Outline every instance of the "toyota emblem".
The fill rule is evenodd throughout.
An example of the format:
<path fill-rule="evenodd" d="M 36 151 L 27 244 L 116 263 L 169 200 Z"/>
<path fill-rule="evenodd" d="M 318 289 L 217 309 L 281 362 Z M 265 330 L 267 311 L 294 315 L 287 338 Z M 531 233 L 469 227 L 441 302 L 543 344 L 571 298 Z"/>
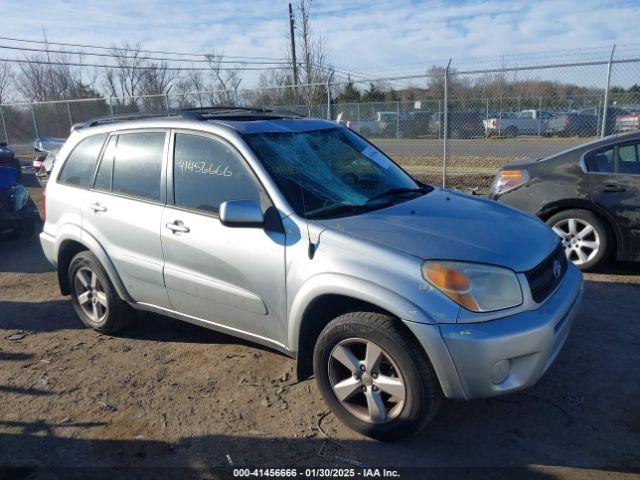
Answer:
<path fill-rule="evenodd" d="M 553 264 L 553 274 L 556 279 L 561 277 L 562 269 L 561 263 L 557 260 L 555 260 Z"/>

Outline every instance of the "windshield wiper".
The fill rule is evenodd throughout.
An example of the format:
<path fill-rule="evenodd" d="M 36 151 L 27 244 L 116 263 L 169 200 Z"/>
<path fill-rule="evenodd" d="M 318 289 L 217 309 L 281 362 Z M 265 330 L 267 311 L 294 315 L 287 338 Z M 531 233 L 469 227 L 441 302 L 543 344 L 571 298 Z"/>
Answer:
<path fill-rule="evenodd" d="M 396 189 L 391 189 L 374 196 L 366 201 L 369 202 L 388 196 L 392 195 L 396 195 L 408 193 L 425 193 L 428 191 L 424 188 L 394 188 Z"/>
<path fill-rule="evenodd" d="M 352 204 L 346 204 L 340 203 L 331 205 L 325 208 L 317 209 L 307 213 L 307 217 L 315 219 L 328 216 L 344 214 L 355 214 L 387 207 L 394 204 L 391 202 L 376 202 L 378 203 Z"/>

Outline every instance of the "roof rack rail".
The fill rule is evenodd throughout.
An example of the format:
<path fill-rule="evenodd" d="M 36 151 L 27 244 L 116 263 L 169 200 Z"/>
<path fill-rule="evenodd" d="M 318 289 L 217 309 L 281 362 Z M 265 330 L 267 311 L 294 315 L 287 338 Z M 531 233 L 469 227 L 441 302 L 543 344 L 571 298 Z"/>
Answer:
<path fill-rule="evenodd" d="M 195 118 L 193 115 L 184 114 L 180 111 L 176 110 L 167 110 L 169 111 L 157 112 L 142 112 L 130 113 L 97 117 L 72 125 L 71 131 L 89 127 L 129 120 L 144 119 L 149 118 L 170 117 L 177 116 Z"/>
<path fill-rule="evenodd" d="M 153 118 L 158 118 L 181 117 L 187 119 L 199 121 L 204 121 L 213 119 L 217 117 L 224 117 L 251 116 L 252 114 L 258 117 L 263 116 L 267 117 L 288 118 L 302 118 L 305 116 L 295 112 L 286 110 L 246 107 L 224 106 L 213 106 L 209 107 L 203 107 L 179 109 L 175 109 L 158 112 L 140 112 L 98 117 L 72 125 L 71 130 L 72 132 L 79 129 L 112 123 L 130 120 Z"/>

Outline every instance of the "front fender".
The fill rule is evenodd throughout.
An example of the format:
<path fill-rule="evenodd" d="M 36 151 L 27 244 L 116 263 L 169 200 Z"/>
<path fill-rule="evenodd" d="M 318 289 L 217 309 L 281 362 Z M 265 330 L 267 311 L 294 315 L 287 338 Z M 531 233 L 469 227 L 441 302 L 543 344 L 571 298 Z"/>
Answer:
<path fill-rule="evenodd" d="M 300 328 L 305 312 L 313 300 L 323 295 L 337 295 L 346 296 L 372 304 L 389 312 L 400 319 L 405 319 L 414 322 L 431 324 L 436 322 L 414 303 L 395 292 L 373 282 L 344 274 L 332 273 L 323 273 L 311 277 L 301 286 L 292 302 L 289 312 L 288 347 L 293 352 L 297 352 L 300 335 Z"/>

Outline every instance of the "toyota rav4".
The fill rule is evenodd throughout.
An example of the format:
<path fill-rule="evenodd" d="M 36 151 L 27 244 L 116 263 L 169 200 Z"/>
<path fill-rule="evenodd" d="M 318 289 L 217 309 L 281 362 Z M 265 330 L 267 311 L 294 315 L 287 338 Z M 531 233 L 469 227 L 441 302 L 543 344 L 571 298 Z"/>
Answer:
<path fill-rule="evenodd" d="M 157 312 L 269 346 L 297 359 L 297 374 L 302 379 L 314 375 L 325 401 L 342 421 L 362 434 L 381 439 L 399 438 L 421 430 L 437 412 L 442 398 L 469 399 L 514 392 L 534 384 L 550 366 L 567 338 L 582 292 L 582 274 L 566 259 L 560 240 L 541 220 L 506 206 L 417 182 L 386 155 L 357 134 L 335 123 L 267 110 L 217 108 L 174 112 L 154 119 L 109 118 L 75 126 L 59 155 L 46 190 L 46 222 L 40 239 L 47 258 L 57 267 L 62 294 L 69 294 L 78 315 L 86 325 L 105 335 L 126 326 L 134 309 Z"/>

